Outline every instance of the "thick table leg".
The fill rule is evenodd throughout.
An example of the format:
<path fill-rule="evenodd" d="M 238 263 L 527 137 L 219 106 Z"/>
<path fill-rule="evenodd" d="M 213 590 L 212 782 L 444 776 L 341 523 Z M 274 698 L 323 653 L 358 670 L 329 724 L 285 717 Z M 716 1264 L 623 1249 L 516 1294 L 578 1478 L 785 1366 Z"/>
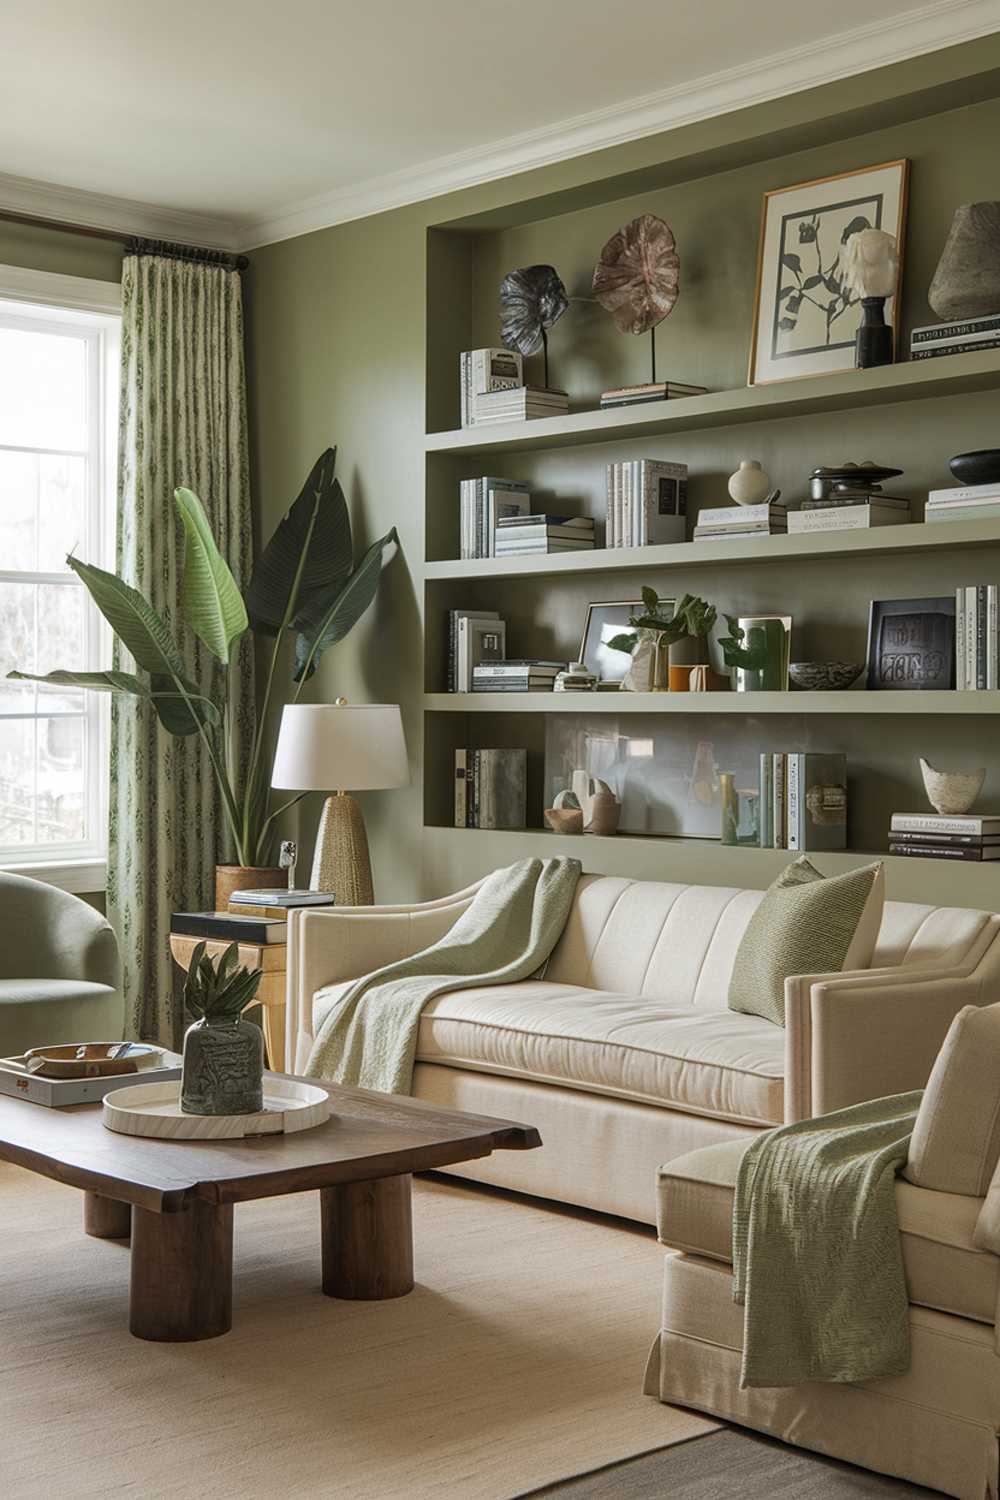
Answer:
<path fill-rule="evenodd" d="M 134 1336 L 155 1341 L 192 1341 L 216 1337 L 229 1331 L 232 1323 L 232 1280 L 233 1206 L 216 1206 L 195 1200 L 184 1211 L 162 1214 L 136 1207 L 133 1213 L 129 1327 Z"/>
<path fill-rule="evenodd" d="M 84 1191 L 84 1230 L 91 1237 L 129 1240 L 131 1233 L 131 1205 L 90 1191 Z"/>
<path fill-rule="evenodd" d="M 399 1297 L 411 1291 L 414 1286 L 410 1174 L 321 1188 L 322 1262 L 322 1289 L 327 1296 L 353 1300 L 378 1300 Z"/>

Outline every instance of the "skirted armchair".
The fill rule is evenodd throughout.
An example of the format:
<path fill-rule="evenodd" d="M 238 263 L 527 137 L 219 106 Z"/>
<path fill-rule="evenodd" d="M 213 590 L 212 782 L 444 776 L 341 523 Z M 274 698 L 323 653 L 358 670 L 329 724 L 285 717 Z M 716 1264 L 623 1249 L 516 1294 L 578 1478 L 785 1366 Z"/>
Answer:
<path fill-rule="evenodd" d="M 86 1041 L 107 1041 L 121 1039 L 124 1019 L 119 953 L 114 931 L 103 916 L 78 897 L 50 885 L 18 875 L 0 872 L 0 1056 L 14 1056 L 33 1046 Z"/>

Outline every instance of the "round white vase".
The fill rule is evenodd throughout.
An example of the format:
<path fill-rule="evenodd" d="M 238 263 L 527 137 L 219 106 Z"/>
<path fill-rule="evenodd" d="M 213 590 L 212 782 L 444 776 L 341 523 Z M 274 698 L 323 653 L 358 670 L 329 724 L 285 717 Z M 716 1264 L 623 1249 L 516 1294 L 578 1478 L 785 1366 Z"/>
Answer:
<path fill-rule="evenodd" d="M 771 492 L 772 486 L 770 478 L 757 460 L 742 460 L 738 468 L 729 478 L 727 488 L 732 499 L 739 505 L 749 506 L 763 503 Z"/>
<path fill-rule="evenodd" d="M 940 815 L 962 815 L 970 810 L 982 789 L 986 773 L 985 767 L 971 772 L 942 772 L 931 767 L 924 759 L 919 758 L 927 799 Z"/>

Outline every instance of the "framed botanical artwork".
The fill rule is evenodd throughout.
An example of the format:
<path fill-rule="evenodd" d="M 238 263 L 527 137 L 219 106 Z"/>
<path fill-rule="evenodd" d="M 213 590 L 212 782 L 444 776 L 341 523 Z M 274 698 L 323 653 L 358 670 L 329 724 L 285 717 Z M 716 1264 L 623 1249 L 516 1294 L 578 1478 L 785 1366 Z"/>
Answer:
<path fill-rule="evenodd" d="M 630 617 L 644 608 L 642 599 L 620 601 L 596 602 L 588 605 L 581 643 L 578 657 L 597 678 L 599 688 L 611 689 L 619 687 L 629 667 L 630 658 L 626 653 L 611 649 L 607 642 L 628 629 Z"/>
<path fill-rule="evenodd" d="M 764 198 L 759 244 L 756 295 L 749 377 L 751 385 L 855 369 L 855 337 L 861 317 L 861 299 L 844 285 L 843 249 L 852 234 L 866 228 L 879 228 L 895 236 L 899 258 L 895 293 L 886 303 L 886 320 L 897 330 L 896 308 L 901 276 L 909 162 L 904 159 L 768 192 Z"/>
<path fill-rule="evenodd" d="M 867 688 L 874 690 L 947 690 L 955 688 L 956 597 L 949 596 L 873 601 L 870 608 Z"/>

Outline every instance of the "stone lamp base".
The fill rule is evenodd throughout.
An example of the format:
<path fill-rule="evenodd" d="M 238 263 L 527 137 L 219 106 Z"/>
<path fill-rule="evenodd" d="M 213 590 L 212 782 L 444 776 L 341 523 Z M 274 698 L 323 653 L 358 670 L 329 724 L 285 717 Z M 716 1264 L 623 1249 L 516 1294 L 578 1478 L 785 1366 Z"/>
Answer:
<path fill-rule="evenodd" d="M 312 889 L 334 893 L 338 906 L 372 905 L 374 898 L 369 849 L 361 807 L 352 796 L 343 791 L 326 798 L 317 835 L 310 885 Z"/>

